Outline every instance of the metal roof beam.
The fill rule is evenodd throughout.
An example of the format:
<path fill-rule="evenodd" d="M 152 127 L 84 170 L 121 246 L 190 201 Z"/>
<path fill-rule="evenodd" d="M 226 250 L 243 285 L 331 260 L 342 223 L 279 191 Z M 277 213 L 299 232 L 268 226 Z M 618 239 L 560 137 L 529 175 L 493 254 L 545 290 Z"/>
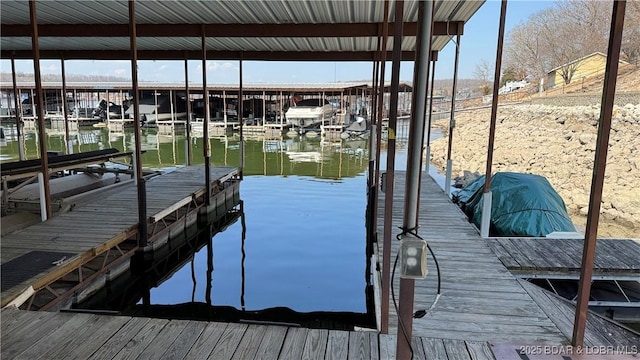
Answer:
<path fill-rule="evenodd" d="M 370 36 L 374 37 L 379 35 L 380 23 L 342 23 L 340 24 L 212 24 L 204 25 L 207 37 L 349 37 L 363 37 Z M 127 37 L 129 33 L 128 24 L 42 24 L 38 26 L 40 37 Z M 203 25 L 193 24 L 137 24 L 137 37 L 199 37 Z M 464 22 L 434 22 L 434 36 L 453 35 L 463 34 Z M 31 27 L 27 24 L 1 24 L 0 29 L 1 37 L 11 37 L 30 36 Z M 403 36 L 416 36 L 417 22 L 408 22 L 403 25 Z M 388 26 L 388 35 L 393 37 L 394 31 L 392 26 Z M 105 31 L 105 26 L 108 26 L 109 31 Z"/>
<path fill-rule="evenodd" d="M 380 55 L 377 51 L 330 52 L 317 51 L 293 52 L 282 51 L 278 52 L 260 51 L 242 52 L 242 59 L 252 61 L 373 61 L 379 59 Z M 40 50 L 40 59 L 87 60 L 122 60 L 130 57 L 130 50 L 68 50 L 64 51 L 48 50 Z M 201 59 L 201 52 L 197 50 L 192 51 L 176 50 L 138 50 L 138 60 L 173 60 L 196 59 Z M 207 58 L 213 60 L 238 60 L 241 52 L 235 51 L 218 51 L 208 50 Z M 33 55 L 30 50 L 21 50 L 17 51 L 4 50 L 0 52 L 0 58 L 8 58 L 12 55 L 17 59 L 32 59 Z M 402 51 L 402 61 L 415 61 L 415 51 Z M 432 59 L 437 60 L 438 51 L 432 51 Z M 391 53 L 387 52 L 387 59 L 391 58 Z"/>

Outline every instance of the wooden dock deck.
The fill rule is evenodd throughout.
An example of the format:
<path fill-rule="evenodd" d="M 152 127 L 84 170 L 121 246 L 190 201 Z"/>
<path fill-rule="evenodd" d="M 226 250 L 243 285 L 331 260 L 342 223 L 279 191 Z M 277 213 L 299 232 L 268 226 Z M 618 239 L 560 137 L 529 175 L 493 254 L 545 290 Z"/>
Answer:
<path fill-rule="evenodd" d="M 46 221 L 1 237 L 2 288 L 2 307 L 21 294 L 46 287 L 52 282 L 68 274 L 99 255 L 103 255 L 105 263 L 115 256 L 133 251 L 137 246 L 135 238 L 138 231 L 137 220 L 137 191 L 132 181 L 118 189 L 98 198 L 94 202 L 81 206 Z M 152 178 L 146 182 L 147 196 L 147 211 L 150 240 L 153 241 L 154 229 L 164 228 L 179 216 L 185 216 L 185 207 L 196 208 L 204 193 L 204 166 L 181 168 L 169 173 Z M 215 189 L 219 189 L 221 184 L 238 174 L 238 169 L 234 167 L 212 167 L 211 181 Z M 80 278 L 90 275 L 80 270 Z M 134 242 L 124 243 L 133 238 Z"/>
<path fill-rule="evenodd" d="M 501 261 L 514 274 L 542 276 L 547 275 L 561 275 L 577 278 L 580 270 L 583 239 L 524 238 L 489 238 L 488 244 Z M 596 252 L 593 278 L 609 278 L 613 279 L 628 278 L 640 281 L 640 242 L 630 239 L 598 239 L 596 246 Z"/>
<path fill-rule="evenodd" d="M 451 203 L 432 179 L 425 176 L 422 185 L 419 234 L 430 242 L 441 266 L 442 278 L 442 297 L 423 319 L 414 319 L 412 346 L 415 359 L 498 359 L 523 359 L 517 352 L 525 345 L 548 345 L 566 346 L 570 339 L 575 308 L 572 304 L 511 274 L 494 253 L 487 240 L 480 238 L 477 232 L 455 205 Z M 396 329 L 385 335 L 370 331 L 347 331 L 290 327 L 262 324 L 207 322 L 75 313 L 34 312 L 10 309 L 0 311 L 1 358 L 29 359 L 33 357 L 83 359 L 165 358 L 186 359 L 395 359 Z M 589 314 L 584 344 L 590 347 L 607 346 L 634 352 L 633 346 L 640 343 L 639 336 L 594 314 Z M 416 282 L 415 310 L 430 308 L 435 295 L 436 277 L 433 261 L 429 259 L 429 277 Z M 394 226 L 401 225 L 404 174 L 400 172 L 396 174 Z M 586 357 L 579 359 L 635 359 L 638 353 L 634 354 Z M 392 310 L 392 324 L 397 321 Z M 393 248 L 397 249 L 398 242 L 394 241 Z"/>
<path fill-rule="evenodd" d="M 567 320 L 571 326 L 575 309 L 572 305 L 560 306 L 562 299 L 552 296 L 548 297 L 532 296 L 530 287 L 517 277 L 499 260 L 504 257 L 495 254 L 490 244 L 497 241 L 483 239 L 458 207 L 454 205 L 431 177 L 426 176 L 422 178 L 418 234 L 430 244 L 440 265 L 441 275 L 441 297 L 425 317 L 413 320 L 413 336 L 456 341 L 468 341 L 519 344 L 569 344 L 571 339 L 571 332 L 566 332 Z M 638 344 L 640 339 L 636 334 L 624 331 L 625 336 L 611 336 L 619 326 L 604 322 L 613 329 L 607 332 L 603 330 L 606 326 L 589 322 L 587 327 L 588 337 L 584 344 L 589 346 Z M 429 273 L 426 279 L 415 281 L 414 311 L 431 309 L 437 292 L 437 274 L 433 259 L 429 256 L 427 261 Z M 399 247 L 399 241 L 394 241 L 403 217 L 405 172 L 396 172 L 394 195 L 393 225 L 392 264 Z M 384 193 L 380 195 L 378 219 L 378 259 L 382 263 L 382 242 L 384 211 Z M 390 334 L 396 334 L 397 318 L 392 300 L 390 306 Z M 574 247 L 564 248 L 561 244 L 569 244 L 555 240 L 560 248 L 556 252 L 568 253 L 575 252 Z M 396 297 L 399 292 L 399 274 L 396 273 L 394 282 Z M 624 244 L 606 241 L 600 244 L 605 248 L 610 244 L 620 245 Z M 558 317 L 558 308 L 562 308 L 563 315 Z M 618 267 L 625 267 L 625 261 Z M 612 250 L 606 249 L 608 255 Z"/>

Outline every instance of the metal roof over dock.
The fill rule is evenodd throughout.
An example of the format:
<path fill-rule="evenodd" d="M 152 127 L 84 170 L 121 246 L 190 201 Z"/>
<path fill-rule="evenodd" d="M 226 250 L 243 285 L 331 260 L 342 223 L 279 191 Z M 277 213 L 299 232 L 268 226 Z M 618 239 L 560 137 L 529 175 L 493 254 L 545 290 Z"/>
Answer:
<path fill-rule="evenodd" d="M 47 1 L 7 0 L 0 3 L 0 57 L 15 59 L 34 59 L 37 92 L 41 93 L 39 59 L 75 59 L 131 60 L 133 91 L 138 91 L 136 61 L 140 59 L 165 60 L 202 59 L 204 66 L 207 59 L 259 60 L 370 61 L 382 66 L 393 57 L 389 134 L 396 129 L 399 60 L 416 60 L 416 115 L 412 124 L 423 124 L 429 64 L 453 37 L 463 34 L 464 26 L 485 1 L 441 0 L 432 2 L 416 1 L 347 0 L 199 1 Z M 587 312 L 600 204 L 624 16 L 625 2 L 616 0 L 613 4 L 612 21 L 607 70 L 601 108 L 601 127 L 597 141 L 594 175 L 581 266 L 580 287 L 577 305 L 563 303 L 516 277 L 498 256 L 459 212 L 449 209 L 453 204 L 426 178 L 421 191 L 416 170 L 423 144 L 410 140 L 410 171 L 398 177 L 407 179 L 405 209 L 420 208 L 420 213 L 405 212 L 403 220 L 394 208 L 402 208 L 401 197 L 393 195 L 394 172 L 392 160 L 385 187 L 386 192 L 382 267 L 383 277 L 381 333 L 388 332 L 389 306 L 389 261 L 391 250 L 391 229 L 402 221 L 403 236 L 422 228 L 442 263 L 442 290 L 434 275 L 416 283 L 413 279 L 400 279 L 399 316 L 391 316 L 391 327 L 402 330 L 396 341 L 396 358 L 426 357 L 428 343 L 438 343 L 434 358 L 478 358 L 475 348 L 486 358 L 507 358 L 496 347 L 489 353 L 487 346 L 506 342 L 513 345 L 510 355 L 516 358 L 518 345 L 536 345 L 542 343 L 565 346 L 570 340 L 577 346 L 622 346 L 639 344 L 637 332 L 629 331 L 607 321 L 593 321 L 593 314 Z M 67 334 L 55 331 L 55 322 L 46 323 L 51 333 L 42 334 L 44 341 L 26 344 L 25 337 L 14 337 L 10 343 L 3 335 L 3 357 L 8 345 L 27 358 L 50 351 L 57 356 L 76 349 L 88 332 L 78 333 L 76 324 L 102 323 L 96 319 L 75 317 L 66 328 Z M 217 341 L 226 357 L 207 351 L 214 358 L 254 358 L 265 330 L 227 325 L 231 333 Z M 309 356 L 325 357 L 325 349 L 335 341 L 350 346 L 352 335 L 314 329 L 307 332 L 303 344 L 324 349 Z M 378 339 L 389 338 L 382 335 L 365 336 L 361 333 L 353 335 L 354 343 L 367 336 L 369 353 L 358 353 L 358 358 L 379 358 L 384 346 Z M 205 200 L 210 198 L 209 143 L 204 141 L 205 171 Z M 139 121 L 134 121 L 136 132 L 136 175 L 141 178 Z M 506 3 L 502 0 L 498 54 L 502 51 Z M 41 152 L 46 150 L 42 102 L 39 107 Z M 489 136 L 487 176 L 491 175 L 494 125 Z M 146 214 L 139 211 L 140 237 L 146 246 Z M 19 324 L 27 335 L 40 324 L 28 319 L 30 314 Z M 494 82 L 492 125 L 496 119 L 498 81 Z M 427 316 L 414 322 L 413 304 L 425 310 Z M 265 345 L 286 349 L 281 330 L 278 341 L 269 341 Z M 48 184 L 47 157 L 41 154 L 44 182 Z M 392 155 L 395 150 L 395 136 L 389 136 L 387 143 Z M 144 181 L 139 177 L 137 195 L 144 195 Z M 139 343 L 138 339 L 122 337 L 127 345 Z M 164 349 L 169 344 L 160 336 L 156 342 Z M 421 19 L 433 20 L 432 32 Z M 457 51 L 453 90 L 456 86 L 458 55 Z M 180 323 L 168 330 L 172 336 L 183 330 L 174 331 Z M 420 202 L 419 192 L 432 197 Z M 377 172 L 370 180 L 377 189 Z M 201 323 L 187 331 L 204 329 Z M 437 287 L 439 302 L 432 302 Z M 3 321 L 3 333 L 10 329 Z M 48 189 L 45 185 L 44 194 L 48 201 Z M 202 86 L 207 87 L 205 71 Z M 240 86 L 242 90 L 242 71 L 240 67 Z M 150 353 L 160 348 L 148 347 Z M 115 319 L 122 324 L 128 319 Z M 95 326 L 105 332 L 107 327 Z"/>
<path fill-rule="evenodd" d="M 206 35 L 207 58 L 215 59 L 274 60 L 349 60 L 372 61 L 379 57 L 378 38 L 383 35 L 385 1 L 375 0 L 344 1 L 318 0 L 235 1 L 216 0 L 212 1 L 136 1 L 137 46 L 140 59 L 172 59 L 201 58 L 201 36 Z M 130 55 L 128 0 L 99 1 L 80 1 L 37 1 L 40 58 L 91 59 L 129 59 Z M 28 0 L 2 0 L 0 13 L 2 57 L 31 58 L 32 43 Z M 442 50 L 452 37 L 463 32 L 464 25 L 485 1 L 455 1 L 435 0 L 433 52 Z M 419 0 L 404 1 L 403 59 L 414 59 L 415 55 Z M 392 49 L 394 30 L 389 22 L 388 49 Z M 394 5 L 389 6 L 389 20 L 394 18 Z"/>

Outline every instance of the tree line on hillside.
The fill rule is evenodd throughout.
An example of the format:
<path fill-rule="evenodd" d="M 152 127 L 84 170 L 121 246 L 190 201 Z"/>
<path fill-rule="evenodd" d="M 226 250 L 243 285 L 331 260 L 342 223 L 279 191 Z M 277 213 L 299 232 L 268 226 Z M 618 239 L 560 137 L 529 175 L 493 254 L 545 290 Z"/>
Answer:
<path fill-rule="evenodd" d="M 505 38 L 501 79 L 501 86 L 507 82 L 528 79 L 534 82 L 544 78 L 549 71 L 556 68 L 566 84 L 570 83 L 582 62 L 574 61 L 596 52 L 607 53 L 612 9 L 611 1 L 579 0 L 565 0 L 556 2 L 550 7 L 533 14 L 525 21 L 514 27 Z M 621 58 L 636 65 L 640 62 L 640 0 L 627 1 L 621 49 Z M 494 66 L 483 59 L 476 67 L 474 74 L 487 87 L 493 76 Z"/>
<path fill-rule="evenodd" d="M 527 75 L 535 79 L 543 78 L 550 69 L 557 68 L 566 84 L 570 83 L 579 63 L 570 63 L 595 52 L 607 53 L 612 7 L 611 2 L 601 1 L 565 0 L 532 15 L 524 22 L 515 27 L 507 36 L 504 51 L 504 68 L 517 75 Z M 637 64 L 640 56 L 640 0 L 627 1 L 621 51 L 621 55 L 629 62 Z"/>

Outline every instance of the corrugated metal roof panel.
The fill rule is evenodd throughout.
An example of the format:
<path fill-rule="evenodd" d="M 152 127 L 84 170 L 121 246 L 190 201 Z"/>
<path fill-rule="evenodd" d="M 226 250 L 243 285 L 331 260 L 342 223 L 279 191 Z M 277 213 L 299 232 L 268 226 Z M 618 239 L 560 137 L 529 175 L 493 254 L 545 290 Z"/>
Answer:
<path fill-rule="evenodd" d="M 165 0 L 136 1 L 136 21 L 140 24 L 261 24 L 314 23 L 379 23 L 383 21 L 384 2 L 380 0 L 274 0 L 265 1 L 249 0 L 191 0 L 187 1 Z M 295 38 L 218 38 L 207 38 L 208 50 L 230 51 L 376 51 L 378 40 L 374 37 L 331 38 L 323 37 Z M 48 1 L 38 0 L 36 4 L 39 24 L 128 24 L 128 0 L 80 0 Z M 44 50 L 128 50 L 130 41 L 125 37 L 60 38 L 50 37 L 40 37 L 40 47 Z M 486 0 L 438 0 L 435 4 L 435 21 L 467 21 Z M 200 50 L 200 38 L 182 38 L 178 37 L 144 38 L 139 37 L 137 43 L 139 50 Z M 4 24 L 29 24 L 29 0 L 1 0 L 0 21 Z M 2 36 L 0 40 L 1 49 L 20 50 L 29 50 L 32 46 L 29 38 L 9 38 Z M 418 17 L 418 0 L 409 0 L 404 3 L 404 21 L 416 22 Z M 415 48 L 415 37 L 404 37 L 402 49 L 409 52 Z M 437 38 L 434 44 L 434 50 L 441 50 L 450 39 L 446 36 Z M 395 1 L 389 1 L 390 21 L 394 20 Z M 394 47 L 391 37 L 386 47 L 390 50 Z"/>
<path fill-rule="evenodd" d="M 377 23 L 383 20 L 384 2 L 380 0 L 271 0 L 267 1 L 211 0 L 191 0 L 187 1 L 165 0 L 135 1 L 137 22 L 143 24 L 181 23 L 190 24 L 210 23 L 215 24 L 253 23 L 268 24 L 307 23 Z M 128 0 L 91 0 L 66 0 L 62 1 L 36 1 L 39 24 L 107 24 L 126 23 L 128 19 Z M 484 0 L 441 0 L 436 2 L 435 20 L 446 21 L 456 7 L 460 6 L 460 12 L 454 20 L 467 20 L 465 15 L 474 13 Z M 28 0 L 3 0 L 0 21 L 4 24 L 29 24 L 29 9 Z M 418 0 L 406 0 L 404 6 L 404 21 L 417 21 Z M 395 2 L 391 0 L 389 4 L 390 22 L 395 18 Z"/>

